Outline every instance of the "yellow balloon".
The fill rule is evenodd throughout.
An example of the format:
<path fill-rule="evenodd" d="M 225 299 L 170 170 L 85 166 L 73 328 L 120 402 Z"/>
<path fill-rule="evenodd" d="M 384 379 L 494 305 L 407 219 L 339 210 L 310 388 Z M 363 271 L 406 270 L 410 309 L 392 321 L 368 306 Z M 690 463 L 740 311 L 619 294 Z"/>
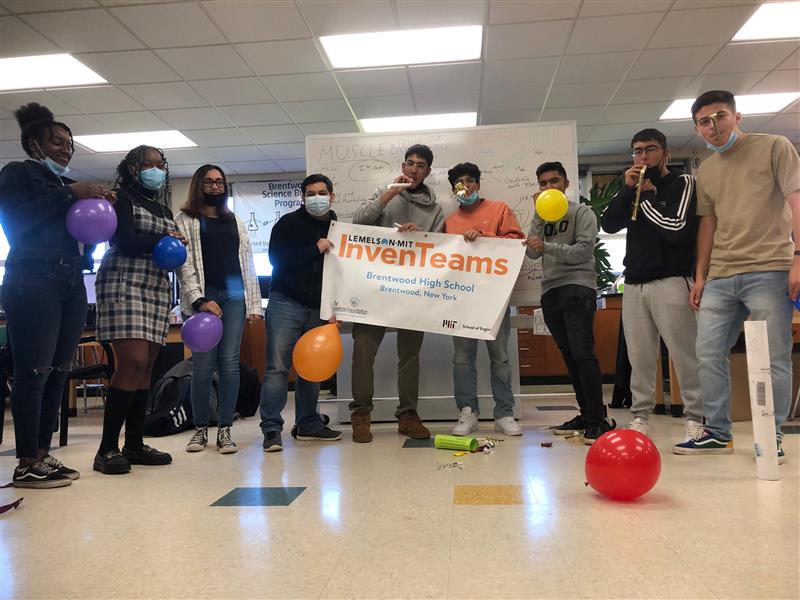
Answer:
<path fill-rule="evenodd" d="M 537 213 L 544 221 L 553 222 L 558 221 L 566 215 L 568 210 L 568 200 L 565 194 L 559 190 L 555 189 L 549 189 L 540 193 L 535 202 L 535 209 Z"/>

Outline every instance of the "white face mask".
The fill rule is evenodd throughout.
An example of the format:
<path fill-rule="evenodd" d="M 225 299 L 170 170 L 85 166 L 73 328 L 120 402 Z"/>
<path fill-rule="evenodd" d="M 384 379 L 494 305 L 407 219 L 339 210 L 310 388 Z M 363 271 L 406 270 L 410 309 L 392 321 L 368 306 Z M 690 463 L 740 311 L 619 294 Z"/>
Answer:
<path fill-rule="evenodd" d="M 330 200 L 330 196 L 326 195 L 315 195 L 313 196 L 305 196 L 304 201 L 307 212 L 314 216 L 324 216 L 330 209 L 331 202 Z"/>

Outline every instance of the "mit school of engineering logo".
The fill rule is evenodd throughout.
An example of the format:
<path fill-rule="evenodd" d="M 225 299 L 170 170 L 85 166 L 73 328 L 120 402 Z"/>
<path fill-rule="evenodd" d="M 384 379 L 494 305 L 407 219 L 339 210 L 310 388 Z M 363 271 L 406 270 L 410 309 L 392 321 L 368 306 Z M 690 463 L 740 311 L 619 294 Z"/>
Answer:
<path fill-rule="evenodd" d="M 446 319 L 442 321 L 442 327 L 449 329 L 455 329 L 458 323 L 458 321 L 452 320 L 446 320 Z"/>

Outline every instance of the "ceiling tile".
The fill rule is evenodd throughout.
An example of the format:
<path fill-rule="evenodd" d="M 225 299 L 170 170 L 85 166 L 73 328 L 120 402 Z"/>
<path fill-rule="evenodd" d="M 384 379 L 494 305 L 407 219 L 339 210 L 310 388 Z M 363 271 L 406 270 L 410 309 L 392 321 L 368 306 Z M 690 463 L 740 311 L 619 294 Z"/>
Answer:
<path fill-rule="evenodd" d="M 576 138 L 579 143 L 585 142 L 593 127 L 587 126 L 578 126 L 576 129 Z"/>
<path fill-rule="evenodd" d="M 554 121 L 575 120 L 579 126 L 593 125 L 600 116 L 603 110 L 604 106 L 586 106 L 582 107 L 558 108 L 547 108 L 543 111 L 541 121 Z"/>
<path fill-rule="evenodd" d="M 658 12 L 667 10 L 671 4 L 671 0 L 647 0 L 644 2 L 632 3 L 628 0 L 591 0 L 591 2 L 583 2 L 580 13 L 580 18 L 613 15 L 624 15 L 641 12 Z"/>
<path fill-rule="evenodd" d="M 238 44 L 236 48 L 250 67 L 259 75 L 319 72 L 327 69 L 312 39 L 300 39 L 296 40 L 278 41 L 244 44 Z"/>
<path fill-rule="evenodd" d="M 352 119 L 352 114 L 344 100 L 313 100 L 315 101 L 293 102 L 285 102 L 283 105 L 295 121 L 299 123 L 338 121 Z"/>
<path fill-rule="evenodd" d="M 598 53 L 568 56 L 564 56 L 559 67 L 555 83 L 585 83 L 619 81 L 623 78 L 637 56 L 637 52 L 629 51 L 628 52 Z"/>
<path fill-rule="evenodd" d="M 746 132 L 749 131 L 760 131 L 775 118 L 775 115 L 769 114 L 764 115 L 747 115 L 743 116 L 741 129 Z"/>
<path fill-rule="evenodd" d="M 693 121 L 690 119 L 685 120 L 656 121 L 653 126 L 664 134 L 668 139 L 668 145 L 675 146 L 670 140 L 674 137 L 683 137 L 690 136 L 695 134 Z"/>
<path fill-rule="evenodd" d="M 15 118 L 9 118 L 0 120 L 0 141 L 19 141 L 21 131 Z"/>
<path fill-rule="evenodd" d="M 115 87 L 109 86 L 97 86 L 89 88 L 77 88 L 53 90 L 52 94 L 74 106 L 84 112 L 89 113 L 139 111 L 143 108 L 139 103 Z"/>
<path fill-rule="evenodd" d="M 746 71 L 766 71 L 771 70 L 781 64 L 797 47 L 797 42 L 772 42 L 764 43 L 729 44 L 717 55 L 705 69 L 704 73 L 734 73 Z"/>
<path fill-rule="evenodd" d="M 235 125 L 240 126 L 277 125 L 291 123 L 291 119 L 279 104 L 274 103 L 272 104 L 257 104 L 234 106 L 226 106 L 219 109 L 232 120 Z"/>
<path fill-rule="evenodd" d="M 37 0 L 33 1 L 29 0 L 4 0 L 3 5 L 8 9 L 18 14 L 45 12 L 50 12 L 88 8 L 97 8 L 97 3 L 93 0 Z"/>
<path fill-rule="evenodd" d="M 275 161 L 278 166 L 285 172 L 306 172 L 306 158 L 300 158 L 298 159 L 280 159 Z"/>
<path fill-rule="evenodd" d="M 774 71 L 768 75 L 747 91 L 750 93 L 776 93 L 783 92 L 800 91 L 800 69 L 795 70 L 784 70 Z"/>
<path fill-rule="evenodd" d="M 486 3 L 482 0 L 471 0 L 459 2 L 458 9 L 454 11 L 452 0 L 395 0 L 400 28 L 406 29 L 431 28 L 444 26 L 477 25 L 483 24 L 486 10 Z"/>
<path fill-rule="evenodd" d="M 70 162 L 70 166 L 79 169 L 87 169 L 91 171 L 96 171 L 102 169 L 114 170 L 124 158 L 126 154 L 125 152 L 109 153 L 78 153 L 77 151 Z"/>
<path fill-rule="evenodd" d="M 567 54 L 576 54 L 636 50 L 642 49 L 658 25 L 661 17 L 660 13 L 643 13 L 609 17 L 579 18 L 570 38 Z"/>
<path fill-rule="evenodd" d="M 415 94 L 415 101 L 418 114 L 438 114 L 464 112 L 477 112 L 479 107 L 479 91 L 477 87 L 467 93 L 455 95 L 431 94 L 425 95 L 419 94 Z"/>
<path fill-rule="evenodd" d="M 69 12 L 59 12 L 56 16 L 45 13 L 25 15 L 24 20 L 68 52 L 85 52 L 136 49 L 143 48 L 143 44 L 132 35 L 109 14 L 103 9 Z"/>
<path fill-rule="evenodd" d="M 136 112 L 130 112 L 99 114 L 94 115 L 94 118 L 105 126 L 111 132 L 155 131 L 160 130 L 169 129 L 169 125 L 153 113 L 148 111 L 138 111 Z"/>
<path fill-rule="evenodd" d="M 628 76 L 633 79 L 643 79 L 656 77 L 666 77 L 695 75 L 701 71 L 703 67 L 719 49 L 720 45 L 709 45 L 707 46 L 698 46 L 662 49 L 654 49 L 644 51 Z"/>
<path fill-rule="evenodd" d="M 228 162 L 227 166 L 238 174 L 282 173 L 283 171 L 279 166 L 272 161 L 263 159 L 258 161 L 236 162 Z"/>
<path fill-rule="evenodd" d="M 547 108 L 557 108 L 579 106 L 594 106 L 600 104 L 607 104 L 618 83 L 610 82 L 602 82 L 600 83 L 572 84 L 564 84 L 554 85 L 547 100 Z"/>
<path fill-rule="evenodd" d="M 391 96 L 410 94 L 409 82 L 405 67 L 383 69 L 372 69 L 353 71 L 336 71 L 336 77 L 348 97 Z"/>
<path fill-rule="evenodd" d="M 221 128 L 217 129 L 184 130 L 183 133 L 193 141 L 200 146 L 208 147 L 221 146 L 231 146 L 252 145 L 252 141 L 246 138 L 238 129 L 232 128 Z"/>
<path fill-rule="evenodd" d="M 358 128 L 354 120 L 347 121 L 326 123 L 318 123 L 300 124 L 301 131 L 306 135 L 334 134 L 347 133 L 358 133 Z"/>
<path fill-rule="evenodd" d="M 231 46 L 195 46 L 197 47 L 155 50 L 157 54 L 162 58 L 178 73 L 186 79 L 208 79 L 228 77 L 240 77 L 252 75 L 252 71 Z"/>
<path fill-rule="evenodd" d="M 63 51 L 17 17 L 6 16 L 0 18 L 0 57 L 10 57 L 57 53 Z"/>
<path fill-rule="evenodd" d="M 143 84 L 121 86 L 121 88 L 147 107 L 151 109 L 187 108 L 207 106 L 207 102 L 185 83 L 165 83 Z"/>
<path fill-rule="evenodd" d="M 681 91 L 681 97 L 687 97 L 696 96 L 705 91 L 715 89 L 722 89 L 729 90 L 735 94 L 741 94 L 746 92 L 766 75 L 766 71 L 749 72 L 707 75 L 701 75 L 697 77 L 687 86 Z"/>
<path fill-rule="evenodd" d="M 264 158 L 264 153 L 255 146 L 215 147 L 208 148 L 208 151 L 214 156 L 216 161 L 249 161 L 260 160 Z"/>
<path fill-rule="evenodd" d="M 56 120 L 62 120 L 67 121 L 66 116 L 79 114 L 81 111 L 75 107 L 46 91 L 25 91 L 23 92 L 5 92 L 0 94 L 0 107 L 12 112 L 23 105 L 32 102 L 36 102 L 45 106 L 55 115 Z"/>
<path fill-rule="evenodd" d="M 111 11 L 151 48 L 215 44 L 226 43 L 225 39 L 219 32 L 198 4 L 182 2 L 175 4 L 162 4 L 155 8 L 147 5 L 112 8 Z"/>
<path fill-rule="evenodd" d="M 517 86 L 511 94 L 505 89 L 493 87 L 484 87 L 483 94 L 481 101 L 481 111 L 487 111 L 491 112 L 502 111 L 519 111 L 530 110 L 539 108 L 543 105 L 548 86 L 540 85 Z"/>
<path fill-rule="evenodd" d="M 467 63 L 463 64 L 443 65 L 413 67 L 409 69 L 410 78 L 413 92 L 415 96 L 440 94 L 444 97 L 467 95 L 471 95 L 479 89 L 481 70 L 481 63 Z"/>
<path fill-rule="evenodd" d="M 180 130 L 199 129 L 227 128 L 232 126 L 230 120 L 223 115 L 217 109 L 209 107 L 202 108 L 191 108 L 160 110 L 156 111 L 157 115 L 172 127 Z"/>
<path fill-rule="evenodd" d="M 484 67 L 484 86 L 502 86 L 513 87 L 534 82 L 544 85 L 549 85 L 558 61 L 557 57 L 522 59 L 497 61 L 486 61 Z"/>
<path fill-rule="evenodd" d="M 249 127 L 243 127 L 242 132 L 254 143 L 259 145 L 266 144 L 293 143 L 303 142 L 304 138 L 303 134 L 297 126 L 292 123 L 287 125 Z"/>
<path fill-rule="evenodd" d="M 598 124 L 608 124 L 633 123 L 645 121 L 652 122 L 657 120 L 672 103 L 668 100 L 659 102 L 627 104 L 616 104 L 608 106 Z"/>
<path fill-rule="evenodd" d="M 485 54 L 486 60 L 493 60 L 547 56 L 556 56 L 561 54 L 567 42 L 573 21 L 566 20 L 538 23 L 530 23 L 490 26 L 487 31 L 488 40 Z"/>
<path fill-rule="evenodd" d="M 173 178 L 179 177 L 182 178 L 188 178 L 192 177 L 197 167 L 196 165 L 179 165 L 170 165 L 170 176 Z"/>
<path fill-rule="evenodd" d="M 681 97 L 681 93 L 693 79 L 689 77 L 680 77 L 676 78 L 667 78 L 632 80 L 627 80 L 622 84 L 614 97 L 614 103 L 654 102 L 666 99 L 675 99 Z"/>
<path fill-rule="evenodd" d="M 645 122 L 625 124 L 607 125 L 598 125 L 593 128 L 587 139 L 588 142 L 594 142 L 625 139 L 628 140 L 638 131 L 642 130 L 650 125 L 650 121 Z"/>
<path fill-rule="evenodd" d="M 313 31 L 314 35 L 327 35 L 366 32 L 377 32 L 397 29 L 392 3 L 388 0 L 375 0 L 368 2 L 357 0 L 340 0 L 333 2 L 326 0 L 303 0 L 298 3 L 306 15 Z"/>
<path fill-rule="evenodd" d="M 537 122 L 540 111 L 537 108 L 536 110 L 508 111 L 485 111 L 481 113 L 479 121 L 480 125 L 514 124 L 519 123 Z"/>
<path fill-rule="evenodd" d="M 411 96 L 407 94 L 402 95 L 382 96 L 378 96 L 358 98 L 348 98 L 357 118 L 372 118 L 409 115 L 416 114 Z"/>
<path fill-rule="evenodd" d="M 490 4 L 489 25 L 542 21 L 573 18 L 577 15 L 580 2 L 576 0 L 540 0 L 536 2 L 521 2 L 517 0 L 493 0 Z"/>
<path fill-rule="evenodd" d="M 721 6 L 746 5 L 758 5 L 763 0 L 703 0 L 703 6 L 707 8 Z M 677 10 L 696 9 L 698 6 L 698 0 L 676 0 L 673 6 L 673 10 Z"/>
<path fill-rule="evenodd" d="M 308 37 L 310 33 L 297 9 L 292 1 L 271 0 L 267 2 L 221 0 L 202 2 L 229 40 L 233 42 L 244 42 L 266 40 L 286 39 Z"/>
<path fill-rule="evenodd" d="M 25 152 L 23 151 L 19 142 L 9 141 L 0 142 L 0 159 L 6 159 L 27 158 Z"/>
<path fill-rule="evenodd" d="M 113 84 L 148 83 L 175 81 L 180 80 L 179 76 L 174 72 L 161 60 L 149 50 L 138 50 L 136 51 L 108 52 L 76 55 L 77 59 Z"/>
<path fill-rule="evenodd" d="M 169 149 L 165 151 L 171 168 L 174 165 L 192 165 L 196 168 L 203 164 L 211 163 L 216 160 L 208 151 L 203 148 L 184 148 L 180 149 Z"/>
<path fill-rule="evenodd" d="M 776 68 L 780 69 L 796 69 L 800 68 L 800 48 L 791 55 L 782 63 Z"/>
<path fill-rule="evenodd" d="M 262 80 L 275 98 L 279 101 L 298 101 L 324 99 L 334 99 L 342 97 L 340 92 L 331 73 L 320 73 L 289 75 L 262 76 Z"/>
<path fill-rule="evenodd" d="M 192 81 L 190 85 L 212 103 L 219 106 L 230 105 L 237 105 L 253 103 L 271 103 L 275 100 L 267 91 L 264 85 L 255 77 L 241 78 L 214 80 Z"/>
<path fill-rule="evenodd" d="M 71 115 L 68 124 L 74 135 L 81 135 L 102 134 L 110 132 L 107 126 L 90 116 L 84 115 Z"/>
<path fill-rule="evenodd" d="M 579 149 L 579 155 L 582 156 L 612 154 L 625 154 L 630 152 L 629 144 L 629 140 L 621 140 L 619 141 L 587 142 L 581 145 Z"/>
<path fill-rule="evenodd" d="M 260 145 L 259 148 L 271 159 L 275 160 L 299 158 L 305 158 L 305 143 L 289 143 L 287 144 L 276 144 Z"/>
<path fill-rule="evenodd" d="M 765 131 L 774 131 L 791 130 L 796 131 L 800 130 L 800 114 L 790 112 L 788 113 L 782 113 L 777 115 L 766 123 L 761 129 Z M 750 118 L 746 116 L 746 120 L 749 122 Z"/>
<path fill-rule="evenodd" d="M 756 6 L 728 6 L 721 8 L 708 8 L 695 10 L 677 11 L 670 11 L 649 44 L 649 48 L 670 47 L 677 47 L 696 44 L 700 40 L 707 44 L 720 44 L 727 43 L 757 8 Z"/>

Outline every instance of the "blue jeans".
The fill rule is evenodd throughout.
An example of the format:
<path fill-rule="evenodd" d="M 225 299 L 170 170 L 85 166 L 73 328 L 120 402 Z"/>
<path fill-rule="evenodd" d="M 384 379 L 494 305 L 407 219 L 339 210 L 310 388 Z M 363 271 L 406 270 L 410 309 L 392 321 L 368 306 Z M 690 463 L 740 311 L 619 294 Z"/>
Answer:
<path fill-rule="evenodd" d="M 319 316 L 320 308 L 307 308 L 288 296 L 273 291 L 270 295 L 266 315 L 267 337 L 267 367 L 260 402 L 261 428 L 264 433 L 276 431 L 282 431 L 284 422 L 281 413 L 287 403 L 288 391 L 288 377 L 292 362 L 292 352 L 298 339 L 306 332 L 325 323 Z M 315 434 L 325 427 L 317 410 L 320 384 L 307 381 L 298 376 L 295 382 L 295 424 L 306 433 Z"/>
<path fill-rule="evenodd" d="M 223 313 L 223 334 L 220 343 L 208 352 L 192 353 L 192 364 L 191 397 L 194 427 L 207 427 L 209 419 L 209 408 L 213 374 L 216 369 L 219 373 L 218 427 L 232 426 L 240 383 L 239 362 L 241 339 L 246 315 L 244 288 L 241 279 L 237 281 L 229 281 L 225 290 L 209 284 L 205 287 L 204 298 L 217 302 Z"/>
<path fill-rule="evenodd" d="M 792 307 L 788 298 L 788 271 L 773 271 L 741 274 L 709 281 L 705 285 L 699 310 L 696 348 L 707 429 L 720 439 L 732 440 L 730 409 L 730 377 L 729 354 L 741 331 L 743 322 L 749 313 L 753 320 L 766 320 L 768 335 L 776 430 L 780 438 L 782 425 L 787 418 L 790 402 L 792 379 L 791 353 L 792 349 Z"/>
<path fill-rule="evenodd" d="M 495 402 L 494 413 L 495 419 L 512 416 L 515 402 L 512 390 L 512 371 L 507 350 L 507 346 L 510 333 L 510 311 L 507 307 L 496 340 L 485 340 L 490 360 L 491 388 Z M 454 392 L 456 404 L 459 410 L 469 406 L 475 414 L 479 413 L 477 390 L 477 375 L 476 364 L 478 340 L 473 338 L 453 337 L 454 350 L 453 365 Z"/>
<path fill-rule="evenodd" d="M 52 435 L 57 423 L 64 384 L 86 320 L 87 302 L 80 264 L 80 256 L 73 259 L 26 259 L 7 266 L 3 282 L 2 295 L 14 365 L 14 384 L 10 394 L 16 441 L 16 454 L 18 458 L 35 458 L 38 450 L 50 451 Z"/>

